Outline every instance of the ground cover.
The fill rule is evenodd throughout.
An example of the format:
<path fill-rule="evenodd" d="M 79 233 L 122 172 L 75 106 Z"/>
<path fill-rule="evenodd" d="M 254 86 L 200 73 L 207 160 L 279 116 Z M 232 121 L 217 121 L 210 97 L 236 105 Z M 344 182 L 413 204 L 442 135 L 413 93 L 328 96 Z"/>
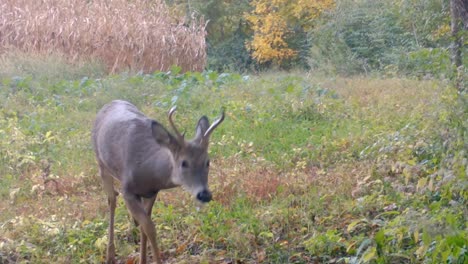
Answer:
<path fill-rule="evenodd" d="M 94 74 L 97 66 L 84 65 L 80 68 L 70 68 L 59 63 L 52 73 L 47 71 L 52 62 L 37 62 L 13 71 L 4 65 L 0 85 L 0 263 L 101 263 L 105 258 L 107 219 L 107 203 L 101 188 L 90 140 L 90 133 L 94 116 L 101 106 L 113 99 L 129 100 L 150 116 L 167 125 L 166 114 L 172 105 L 178 105 L 177 121 L 190 137 L 194 134 L 195 121 L 203 114 L 215 119 L 222 107 L 226 108 L 227 120 L 213 133 L 211 147 L 212 165 L 210 181 L 215 201 L 197 211 L 191 198 L 180 189 L 160 193 L 153 212 L 166 263 L 463 263 L 467 261 L 467 128 L 466 99 L 443 81 L 390 78 L 355 77 L 347 78 L 319 76 L 303 72 L 272 72 L 255 76 L 213 72 L 183 73 L 175 66 L 168 73 L 108 75 Z M 138 234 L 120 198 L 116 216 L 117 255 L 121 263 L 133 263 L 137 257 Z"/>

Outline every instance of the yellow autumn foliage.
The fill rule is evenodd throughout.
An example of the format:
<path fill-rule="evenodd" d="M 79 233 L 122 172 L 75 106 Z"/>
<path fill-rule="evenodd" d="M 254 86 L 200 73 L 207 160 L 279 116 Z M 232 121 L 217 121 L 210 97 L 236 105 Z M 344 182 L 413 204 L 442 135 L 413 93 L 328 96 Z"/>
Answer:
<path fill-rule="evenodd" d="M 251 13 L 245 15 L 246 19 L 251 25 L 254 32 L 252 41 L 246 43 L 247 47 L 252 53 L 253 58 L 260 63 L 270 62 L 279 65 L 286 60 L 292 59 L 296 57 L 298 52 L 288 46 L 286 37 L 288 33 L 291 33 L 291 28 L 298 26 L 307 29 L 311 27 L 313 20 L 317 18 L 323 11 L 334 6 L 334 0 L 253 0 L 251 3 L 253 9 Z"/>

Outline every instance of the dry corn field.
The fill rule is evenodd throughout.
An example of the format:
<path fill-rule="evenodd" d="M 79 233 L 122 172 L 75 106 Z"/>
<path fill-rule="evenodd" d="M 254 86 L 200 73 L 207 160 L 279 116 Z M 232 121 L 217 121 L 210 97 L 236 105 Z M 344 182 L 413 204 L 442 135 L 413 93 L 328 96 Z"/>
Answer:
<path fill-rule="evenodd" d="M 133 1 L 119 0 L 105 1 L 101 0 L 89 1 L 46 0 L 2 0 L 0 6 L 0 52 L 4 53 L 11 49 L 42 54 L 57 53 L 63 54 L 72 62 L 88 58 L 97 59 L 104 63 L 111 73 L 126 70 L 149 72 L 159 70 L 163 71 L 168 69 L 173 65 L 178 65 L 185 71 L 199 71 L 204 69 L 206 61 L 205 38 L 206 33 L 205 24 L 202 20 L 188 23 L 184 19 L 171 16 L 167 7 L 162 1 L 131 0 Z"/>

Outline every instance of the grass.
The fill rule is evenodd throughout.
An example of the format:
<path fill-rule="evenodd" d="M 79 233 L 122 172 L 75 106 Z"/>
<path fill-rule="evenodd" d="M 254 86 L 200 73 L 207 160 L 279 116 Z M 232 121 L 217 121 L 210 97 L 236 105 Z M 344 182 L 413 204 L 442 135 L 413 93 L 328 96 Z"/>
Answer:
<path fill-rule="evenodd" d="M 101 263 L 105 258 L 107 219 L 107 203 L 101 189 L 90 141 L 90 130 L 96 113 L 105 103 L 117 98 L 131 101 L 147 114 L 166 125 L 166 112 L 173 104 L 178 106 L 177 123 L 192 137 L 197 119 L 205 113 L 213 120 L 225 106 L 227 118 L 212 136 L 210 185 L 214 192 L 214 201 L 198 212 L 188 194 L 178 189 L 162 192 L 152 211 L 166 263 L 462 263 L 467 260 L 466 159 L 466 106 L 459 102 L 464 99 L 443 82 L 405 79 L 353 78 L 332 78 L 301 73 L 267 73 L 257 76 L 243 76 L 231 73 L 189 72 L 182 74 L 176 66 L 168 73 L 129 75 L 92 76 L 85 68 L 57 67 L 59 72 L 52 76 L 39 65 L 30 61 L 28 71 L 1 71 L 0 152 L 0 263 Z M 137 255 L 138 234 L 120 198 L 116 216 L 117 255 L 121 262 L 134 261 Z"/>

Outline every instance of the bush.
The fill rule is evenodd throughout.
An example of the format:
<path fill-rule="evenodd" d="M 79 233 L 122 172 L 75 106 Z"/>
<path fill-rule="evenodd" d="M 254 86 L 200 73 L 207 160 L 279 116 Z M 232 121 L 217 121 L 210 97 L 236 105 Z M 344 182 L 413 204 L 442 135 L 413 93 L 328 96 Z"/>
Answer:
<path fill-rule="evenodd" d="M 208 42 L 208 68 L 212 70 L 220 71 L 221 72 L 227 70 L 242 72 L 250 70 L 256 66 L 255 61 L 251 57 L 245 46 L 245 42 L 247 38 L 247 36 L 242 30 L 238 30 L 229 38 L 225 40 L 220 43 L 212 43 Z"/>
<path fill-rule="evenodd" d="M 398 18 L 386 5 L 389 1 L 361 1 L 356 4 L 354 1 L 339 1 L 336 10 L 331 14 L 327 22 L 315 29 L 311 34 L 311 40 L 315 50 L 312 54 L 311 60 L 324 60 L 319 57 L 325 57 L 330 65 L 335 68 L 338 73 L 345 73 L 349 71 L 352 73 L 383 69 L 386 65 L 395 64 L 398 57 L 393 55 L 404 52 L 414 45 L 413 41 L 409 35 L 399 23 Z M 314 64 L 315 68 L 320 65 Z"/>
<path fill-rule="evenodd" d="M 335 10 L 322 20 L 320 24 L 309 35 L 312 44 L 309 61 L 310 67 L 328 72 L 343 74 L 354 74 L 374 72 L 390 72 L 420 76 L 429 74 L 435 76 L 443 76 L 450 74 L 450 61 L 448 52 L 446 48 L 450 41 L 449 34 L 447 6 L 441 0 L 419 1 L 398 0 L 396 5 L 395 1 L 383 0 L 376 1 L 372 0 L 355 1 L 347 0 L 339 0 Z"/>

